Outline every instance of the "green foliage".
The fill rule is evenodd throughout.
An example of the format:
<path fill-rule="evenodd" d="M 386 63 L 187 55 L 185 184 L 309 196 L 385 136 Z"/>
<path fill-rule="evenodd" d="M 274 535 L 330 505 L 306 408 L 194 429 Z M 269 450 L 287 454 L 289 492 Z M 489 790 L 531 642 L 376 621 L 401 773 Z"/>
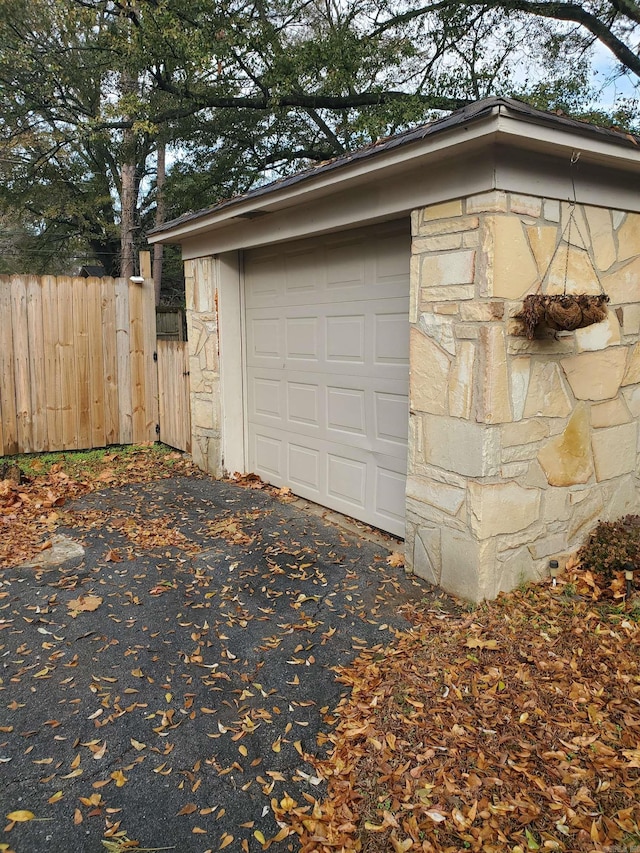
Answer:
<path fill-rule="evenodd" d="M 562 75 L 558 78 L 540 82 L 522 92 L 528 103 L 539 109 L 566 115 L 598 126 L 623 130 L 636 133 L 640 132 L 640 101 L 629 98 L 619 98 L 609 110 L 597 106 L 596 93 L 590 82 L 589 67 L 583 67 Z"/>
<path fill-rule="evenodd" d="M 110 464 L 115 470 L 126 469 L 128 459 L 142 453 L 147 458 L 162 460 L 163 465 L 172 467 L 171 448 L 158 442 L 152 445 L 113 445 L 109 447 L 79 451 L 70 451 L 20 455 L 11 457 L 0 457 L 3 461 L 17 465 L 27 477 L 31 477 L 48 474 L 54 465 L 57 470 L 62 470 L 73 478 L 86 478 L 103 470 L 105 464 Z"/>
<path fill-rule="evenodd" d="M 599 522 L 590 535 L 588 541 L 578 552 L 578 558 L 583 568 L 590 570 L 595 574 L 601 575 L 608 581 L 612 579 L 615 573 L 624 569 L 624 564 L 630 562 L 637 566 L 640 562 L 640 515 L 627 515 L 614 522 Z"/>
<path fill-rule="evenodd" d="M 514 94 L 540 106 L 625 128 L 634 127 L 639 110 L 633 96 L 619 102 L 612 113 L 599 110 L 589 65 L 596 33 L 630 75 L 636 74 L 634 55 L 638 25 L 636 14 L 607 2 L 584 9 L 578 3 L 532 4 L 524 0 L 480 4 L 470 0 L 409 6 L 402 0 L 346 0 L 340 3 L 300 0 L 224 0 L 158 0 L 152 3 L 119 3 L 114 0 L 0 0 L 0 246 L 9 241 L 9 256 L 24 265 L 21 272 L 68 271 L 76 263 L 101 261 L 109 273 L 118 273 L 123 196 L 131 216 L 135 250 L 144 247 L 144 232 L 156 223 L 155 157 L 158 144 L 167 146 L 167 209 L 169 217 L 210 205 L 261 182 L 342 153 L 490 94 Z M 123 193 L 123 165 L 134 167 L 134 193 Z M 524 83 L 520 68 L 529 69 Z"/>

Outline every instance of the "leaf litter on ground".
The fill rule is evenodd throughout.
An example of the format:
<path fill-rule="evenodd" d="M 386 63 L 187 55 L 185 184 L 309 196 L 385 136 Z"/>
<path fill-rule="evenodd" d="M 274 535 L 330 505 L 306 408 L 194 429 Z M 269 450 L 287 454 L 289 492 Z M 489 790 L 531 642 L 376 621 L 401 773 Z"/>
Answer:
<path fill-rule="evenodd" d="M 470 613 L 409 604 L 403 608 L 415 626 L 411 632 L 391 632 L 392 645 L 369 646 L 354 635 L 351 648 L 360 654 L 354 664 L 338 669 L 338 678 L 351 692 L 336 710 L 321 708 L 325 724 L 315 747 L 306 749 L 286 731 L 271 740 L 268 754 L 293 748 L 315 772 L 296 771 L 308 787 L 291 798 L 284 773 L 258 767 L 255 777 L 280 826 L 271 838 L 255 827 L 250 837 L 265 849 L 280 842 L 297 843 L 303 853 L 337 851 L 489 851 L 633 849 L 640 845 L 638 793 L 640 778 L 640 681 L 638 673 L 638 614 L 622 600 L 624 580 L 617 576 L 608 587 L 592 574 L 573 567 L 555 588 L 543 585 L 511 593 Z M 186 608 L 219 608 L 217 620 L 181 617 L 194 645 L 178 652 L 184 666 L 200 668 L 204 685 L 215 691 L 220 679 L 239 678 L 237 719 L 202 704 L 201 715 L 218 714 L 217 728 L 206 736 L 247 743 L 260 726 L 274 724 L 274 712 L 260 706 L 268 694 L 242 667 L 227 642 L 252 619 L 268 619 L 273 597 L 288 595 L 294 616 L 262 641 L 264 650 L 276 648 L 296 635 L 302 638 L 286 657 L 294 674 L 287 684 L 298 685 L 315 660 L 312 637 L 318 630 L 321 647 L 333 634 L 303 609 L 318 597 L 275 585 L 277 578 L 324 585 L 308 553 L 277 540 L 264 542 L 257 538 L 269 569 L 268 575 L 253 569 L 243 572 L 244 589 L 262 588 L 265 606 L 253 615 L 230 587 L 210 592 L 206 569 L 193 569 L 184 588 Z M 143 447 L 118 468 L 118 457 L 99 462 L 92 473 L 72 475 L 55 465 L 26 484 L 0 483 L 0 566 L 16 565 L 47 545 L 47 536 L 59 524 L 64 501 L 98 489 L 190 472 L 190 463 L 176 454 L 155 455 Z M 131 520 L 131 514 L 98 509 L 74 513 L 73 524 L 98 529 L 111 524 L 133 547 L 189 549 L 187 538 L 165 541 L 172 528 L 167 516 Z M 100 696 L 103 706 L 89 716 L 98 729 L 137 709 L 135 686 L 124 688 L 132 704 L 112 704 L 109 692 L 115 677 L 94 675 L 89 694 Z M 207 534 L 232 546 L 254 542 L 253 517 L 229 512 L 207 527 Z M 194 719 L 198 712 L 192 695 L 185 693 L 179 719 L 172 706 L 152 712 L 150 726 L 159 739 L 174 731 L 178 720 Z M 93 787 L 124 788 L 148 753 L 142 741 L 131 742 L 139 758 L 107 773 Z M 113 850 L 139 849 L 102 804 L 91 808 L 109 823 L 102 845 Z M 360 618 L 372 618 L 349 600 L 355 585 L 347 570 L 342 590 L 345 606 Z M 223 649 L 219 662 L 209 666 L 203 653 L 209 630 Z M 153 774 L 171 774 L 167 741 L 153 767 Z M 57 779 L 74 779 L 83 773 L 79 753 Z M 32 674 L 34 679 L 50 679 L 58 663 L 55 649 L 48 664 Z M 117 568 L 131 557 L 126 546 L 104 556 Z M 105 751 L 106 739 L 84 743 L 98 763 Z M 188 777 L 193 798 L 201 777 L 198 761 Z M 153 594 L 177 589 L 173 578 L 151 586 Z M 263 490 L 266 485 L 251 477 L 238 479 L 237 485 Z M 218 766 L 212 757 L 207 764 L 222 778 L 235 768 Z M 138 666 L 130 673 L 152 686 L 154 681 Z M 45 649 L 62 638 L 46 627 Z M 401 555 L 393 554 L 387 561 L 390 568 L 401 566 Z M 219 844 L 231 847 L 234 836 L 225 833 Z M 127 593 L 123 605 L 137 604 L 137 595 Z M 327 796 L 311 793 L 326 781 Z M 174 694 L 160 686 L 168 707 Z M 57 786 L 55 774 L 39 780 Z M 56 792 L 46 802 L 65 802 Z M 252 756 L 239 748 L 240 761 Z"/>
<path fill-rule="evenodd" d="M 334 712 L 339 723 L 329 737 L 333 748 L 327 758 L 312 761 L 318 775 L 329 784 L 326 798 L 318 801 L 306 793 L 300 802 L 271 801 L 276 817 L 298 835 L 302 853 L 329 853 L 337 850 L 448 853 L 463 850 L 522 853 L 531 850 L 588 851 L 640 849 L 640 631 L 638 602 L 623 600 L 624 579 L 617 575 L 609 585 L 573 564 L 555 588 L 549 582 L 505 594 L 470 613 L 453 615 L 411 604 L 404 607 L 415 626 L 389 646 L 364 649 L 354 663 L 339 670 L 339 679 L 352 690 Z"/>
<path fill-rule="evenodd" d="M 18 483 L 10 479 L 0 481 L 0 569 L 20 565 L 51 546 L 51 535 L 64 519 L 63 505 L 92 491 L 124 484 L 142 483 L 196 470 L 191 461 L 182 454 L 161 445 L 150 444 L 112 449 L 108 452 L 54 454 L 55 461 L 47 465 L 37 456 L 22 458 L 29 473 L 26 482 Z M 151 540 L 156 537 L 163 545 L 170 533 L 160 520 L 153 529 L 135 530 L 132 537 Z"/>
<path fill-rule="evenodd" d="M 322 685 L 331 683 L 332 698 L 341 693 L 324 661 L 344 660 L 366 646 L 361 625 L 374 632 L 391 629 L 377 612 L 397 596 L 407 597 L 396 572 L 380 555 L 369 569 L 359 556 L 360 545 L 298 511 L 280 516 L 265 494 L 249 499 L 250 511 L 233 509 L 240 501 L 235 491 L 215 500 L 206 498 L 207 485 L 181 486 L 207 479 L 187 462 L 167 465 L 146 447 L 115 476 L 117 458 L 94 463 L 91 473 L 71 473 L 58 462 L 25 485 L 14 542 L 27 530 L 35 547 L 42 547 L 42 494 L 58 504 L 50 527 L 82 532 L 87 558 L 78 569 L 5 571 L 0 574 L 0 628 L 7 628 L 0 649 L 10 656 L 10 674 L 0 685 L 13 726 L 0 727 L 0 759 L 11 762 L 17 807 L 25 799 L 36 814 L 56 814 L 56 831 L 91 833 L 103 832 L 102 845 L 114 851 L 150 848 L 175 839 L 144 827 L 128 805 L 141 788 L 175 790 L 175 832 L 185 850 L 209 833 L 211 849 L 288 849 L 294 842 L 288 827 L 276 825 L 268 798 L 282 795 L 287 784 L 317 790 L 322 780 L 311 771 L 306 752 L 323 749 L 331 723 Z M 211 790 L 257 809 L 252 821 L 237 822 L 222 805 L 210 805 Z M 288 490 L 274 489 L 250 477 L 211 490 L 240 487 L 273 495 L 284 505 L 292 500 Z M 17 797 L 21 777 L 35 766 L 39 784 L 31 797 Z M 144 606 L 158 595 L 170 595 L 166 609 L 154 610 L 155 623 Z M 276 649 L 286 673 L 272 675 L 265 663 Z M 148 482 L 177 472 L 179 485 L 151 486 Z M 35 819 L 14 830 L 22 841 Z M 61 701 L 57 713 L 47 708 L 52 695 Z M 186 760 L 197 742 L 201 758 Z M 120 731 L 132 750 L 121 751 Z M 361 583 L 354 563 L 370 578 Z"/>

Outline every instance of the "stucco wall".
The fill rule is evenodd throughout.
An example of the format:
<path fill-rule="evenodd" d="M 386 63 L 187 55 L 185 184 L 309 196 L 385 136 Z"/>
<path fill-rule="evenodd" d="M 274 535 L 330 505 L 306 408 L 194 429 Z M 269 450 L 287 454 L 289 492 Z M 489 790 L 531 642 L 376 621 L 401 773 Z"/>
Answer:
<path fill-rule="evenodd" d="M 609 519 L 640 509 L 638 469 L 638 419 L 640 411 L 640 214 L 577 205 L 570 236 L 566 229 L 570 208 L 567 202 L 499 192 L 492 192 L 425 208 L 412 216 L 411 352 L 407 551 L 409 563 L 420 576 L 469 599 L 479 600 L 546 573 L 549 558 L 562 558 L 581 544 L 598 518 Z M 527 294 L 535 291 L 543 278 L 546 292 L 567 292 L 600 293 L 599 281 L 612 299 L 604 322 L 572 333 L 552 333 L 532 341 L 516 335 L 518 323 L 513 319 Z"/>

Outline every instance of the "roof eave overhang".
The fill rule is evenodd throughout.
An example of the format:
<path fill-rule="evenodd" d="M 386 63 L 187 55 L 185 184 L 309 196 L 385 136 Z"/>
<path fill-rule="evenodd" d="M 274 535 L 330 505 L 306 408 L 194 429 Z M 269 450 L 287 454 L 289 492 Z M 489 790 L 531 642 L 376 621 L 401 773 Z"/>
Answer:
<path fill-rule="evenodd" d="M 477 121 L 410 144 L 363 159 L 317 175 L 310 175 L 307 179 L 281 189 L 277 187 L 261 196 L 244 199 L 220 209 L 213 209 L 200 217 L 177 223 L 173 228 L 169 222 L 161 231 L 148 233 L 148 242 L 175 243 L 221 227 L 235 220 L 254 218 L 292 206 L 303 198 L 307 201 L 338 191 L 353 183 L 369 178 L 374 180 L 383 170 L 390 174 L 395 168 L 404 170 L 426 157 L 437 159 L 438 155 L 464 144 L 476 143 L 495 132 L 494 124 L 496 116 L 489 116 L 483 121 Z"/>
<path fill-rule="evenodd" d="M 554 117 L 540 112 L 540 117 L 520 114 L 504 105 L 497 105 L 484 114 L 472 117 L 469 121 L 397 147 L 307 177 L 294 184 L 274 188 L 260 195 L 242 199 L 182 221 L 171 223 L 148 235 L 149 243 L 179 243 L 207 232 L 214 232 L 239 220 L 256 218 L 294 206 L 302 201 L 308 202 L 377 178 L 383 171 L 389 180 L 398 172 L 429 164 L 467 148 L 481 149 L 499 143 L 515 148 L 549 154 L 560 157 L 568 155 L 623 171 L 640 172 L 640 148 L 621 139 L 596 133 L 587 124 L 584 131 L 573 124 L 556 124 Z"/>

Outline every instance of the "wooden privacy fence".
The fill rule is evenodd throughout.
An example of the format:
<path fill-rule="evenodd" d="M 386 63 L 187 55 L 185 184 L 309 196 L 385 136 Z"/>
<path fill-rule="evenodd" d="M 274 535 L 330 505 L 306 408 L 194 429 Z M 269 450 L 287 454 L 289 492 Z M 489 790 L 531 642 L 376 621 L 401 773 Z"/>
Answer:
<path fill-rule="evenodd" d="M 0 276 L 0 456 L 21 453 L 100 447 L 156 440 L 158 417 L 157 369 L 153 359 L 155 348 L 155 312 L 153 283 L 147 275 L 143 285 L 126 279 L 17 276 Z"/>
<path fill-rule="evenodd" d="M 187 343 L 183 341 L 164 340 L 158 339 L 156 343 L 157 347 L 158 369 L 160 440 L 170 446 L 191 452 L 191 430 L 189 384 L 189 373 Z"/>

